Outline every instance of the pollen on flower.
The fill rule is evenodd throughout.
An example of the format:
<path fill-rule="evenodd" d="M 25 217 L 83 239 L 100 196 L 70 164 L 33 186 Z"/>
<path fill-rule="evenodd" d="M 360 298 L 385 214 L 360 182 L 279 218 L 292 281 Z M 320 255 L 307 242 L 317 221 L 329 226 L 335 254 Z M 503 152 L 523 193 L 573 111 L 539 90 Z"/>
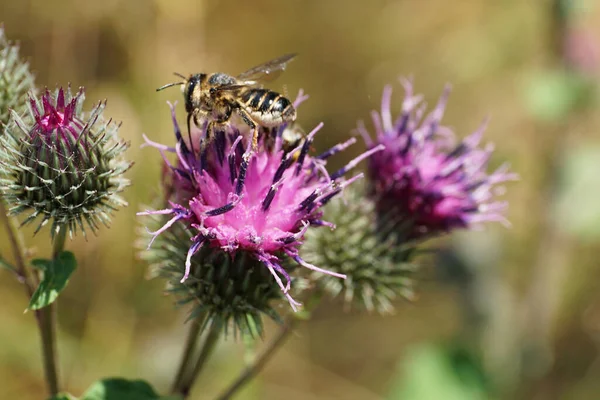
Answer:
<path fill-rule="evenodd" d="M 485 127 L 485 123 L 474 133 L 457 143 L 451 130 L 441 124 L 450 89 L 446 88 L 437 104 L 429 114 L 425 114 L 425 106 L 420 95 L 414 95 L 412 83 L 405 79 L 401 79 L 406 93 L 397 120 L 392 120 L 391 105 L 391 86 L 385 88 L 382 100 L 381 113 L 372 112 L 376 136 L 374 140 L 361 122 L 357 127 L 369 148 L 384 144 L 385 150 L 369 160 L 369 185 L 381 211 L 388 213 L 392 208 L 412 223 L 409 238 L 421 238 L 451 231 L 458 228 L 472 228 L 483 222 L 494 221 L 509 224 L 503 213 L 508 203 L 496 200 L 493 188 L 500 183 L 517 179 L 517 175 L 508 171 L 508 163 L 488 174 L 486 170 L 494 148 L 490 145 L 479 147 Z"/>
<path fill-rule="evenodd" d="M 342 176 L 360 161 L 381 150 L 381 146 L 374 147 L 331 175 L 324 170 L 325 159 L 336 153 L 337 148 L 317 157 L 309 156 L 308 150 L 322 124 L 309 133 L 296 149 L 287 152 L 282 145 L 281 136 L 284 126 L 277 131 L 274 145 L 267 143 L 268 138 L 263 135 L 257 152 L 248 159 L 244 157 L 248 145 L 234 126 L 229 128 L 209 144 L 204 152 L 193 151 L 182 135 L 172 106 L 172 116 L 177 144 L 171 148 L 153 142 L 146 138 L 146 142 L 160 151 L 170 171 L 168 192 L 172 193 L 169 207 L 162 210 L 143 212 L 139 215 L 171 215 L 163 227 L 152 233 L 157 236 L 181 222 L 194 232 L 181 276 L 181 283 L 185 283 L 194 273 L 191 261 L 196 253 L 204 248 L 218 249 L 236 257 L 242 253 L 261 263 L 269 272 L 295 311 L 300 304 L 290 294 L 292 278 L 282 262 L 286 258 L 293 260 L 300 266 L 344 279 L 346 275 L 324 270 L 303 260 L 299 252 L 306 230 L 327 224 L 322 218 L 321 207 L 363 174 L 345 180 Z M 167 152 L 175 153 L 178 161 L 171 163 L 166 156 Z M 192 131 L 190 137 L 202 137 L 202 132 Z"/>

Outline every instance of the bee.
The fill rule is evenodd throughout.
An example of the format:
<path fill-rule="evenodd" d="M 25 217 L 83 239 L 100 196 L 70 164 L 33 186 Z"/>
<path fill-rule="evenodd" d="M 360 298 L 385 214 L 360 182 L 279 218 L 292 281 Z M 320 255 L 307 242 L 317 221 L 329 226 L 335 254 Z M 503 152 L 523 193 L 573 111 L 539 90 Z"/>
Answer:
<path fill-rule="evenodd" d="M 237 115 L 252 131 L 251 149 L 256 152 L 260 128 L 274 128 L 296 120 L 296 111 L 291 101 L 281 94 L 261 86 L 261 82 L 270 80 L 277 76 L 297 54 L 288 54 L 254 67 L 235 77 L 219 72 L 210 74 L 202 73 L 193 74 L 188 77 L 175 73 L 184 81 L 167 84 L 157 89 L 159 91 L 172 86 L 181 85 L 185 101 L 185 107 L 188 114 L 187 121 L 189 133 L 191 122 L 200 128 L 202 121 L 208 121 L 206 132 L 207 142 L 215 138 L 215 130 L 232 122 L 232 116 Z"/>

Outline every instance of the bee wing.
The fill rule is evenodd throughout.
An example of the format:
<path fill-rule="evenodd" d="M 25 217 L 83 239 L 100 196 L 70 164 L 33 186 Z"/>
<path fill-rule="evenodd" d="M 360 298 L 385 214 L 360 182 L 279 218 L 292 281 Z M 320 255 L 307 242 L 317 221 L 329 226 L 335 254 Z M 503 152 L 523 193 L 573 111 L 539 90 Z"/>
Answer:
<path fill-rule="evenodd" d="M 292 53 L 291 54 L 287 54 L 252 68 L 244 72 L 237 76 L 237 79 L 244 82 L 248 85 L 257 85 L 261 81 L 271 81 L 278 77 L 281 72 L 286 68 L 288 62 L 290 62 L 298 54 Z"/>
<path fill-rule="evenodd" d="M 250 83 L 244 83 L 242 84 L 237 84 L 223 85 L 213 88 L 215 92 L 221 92 L 234 91 L 251 86 L 253 85 Z"/>

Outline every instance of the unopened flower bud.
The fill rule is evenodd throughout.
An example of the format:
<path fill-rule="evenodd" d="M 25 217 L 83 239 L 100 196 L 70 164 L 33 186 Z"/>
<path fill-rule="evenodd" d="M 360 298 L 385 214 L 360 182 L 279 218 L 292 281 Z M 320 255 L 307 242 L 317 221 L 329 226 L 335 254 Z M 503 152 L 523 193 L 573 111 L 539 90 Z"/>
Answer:
<path fill-rule="evenodd" d="M 46 91 L 40 100 L 31 93 L 29 101 L 29 115 L 22 118 L 13 112 L 9 124 L 0 140 L 1 161 L 0 170 L 0 187 L 13 215 L 28 213 L 23 225 L 41 219 L 36 231 L 49 222 L 53 223 L 51 231 L 52 237 L 61 229 L 67 229 L 71 236 L 79 229 L 85 234 L 86 227 L 96 232 L 100 224 L 109 225 L 110 213 L 127 204 L 118 194 L 130 183 L 122 175 L 133 164 L 122 159 L 122 154 L 130 144 L 118 139 L 117 132 L 120 125 L 101 118 L 106 102 L 99 103 L 89 114 L 82 111 L 84 93 L 83 88 L 74 96 L 67 90 L 60 88 L 53 93 Z"/>

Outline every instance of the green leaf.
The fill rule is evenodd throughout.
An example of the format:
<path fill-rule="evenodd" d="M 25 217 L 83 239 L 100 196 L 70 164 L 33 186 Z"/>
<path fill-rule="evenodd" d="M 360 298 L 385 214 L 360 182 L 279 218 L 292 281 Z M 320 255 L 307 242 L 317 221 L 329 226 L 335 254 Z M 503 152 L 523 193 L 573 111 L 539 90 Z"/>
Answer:
<path fill-rule="evenodd" d="M 60 253 L 55 260 L 37 259 L 32 261 L 32 265 L 43 272 L 43 278 L 38 287 L 31 298 L 28 309 L 33 310 L 37 310 L 47 306 L 54 302 L 62 291 L 66 286 L 71 275 L 76 268 L 77 263 L 74 255 L 70 252 L 65 251 Z"/>
<path fill-rule="evenodd" d="M 147 382 L 140 380 L 129 380 L 122 378 L 107 378 L 96 382 L 87 390 L 80 400 L 180 400 L 181 398 L 177 396 L 159 396 L 156 392 Z"/>
<path fill-rule="evenodd" d="M 73 396 L 68 393 L 60 393 L 56 395 L 49 398 L 48 400 L 77 400 L 77 398 Z"/>

